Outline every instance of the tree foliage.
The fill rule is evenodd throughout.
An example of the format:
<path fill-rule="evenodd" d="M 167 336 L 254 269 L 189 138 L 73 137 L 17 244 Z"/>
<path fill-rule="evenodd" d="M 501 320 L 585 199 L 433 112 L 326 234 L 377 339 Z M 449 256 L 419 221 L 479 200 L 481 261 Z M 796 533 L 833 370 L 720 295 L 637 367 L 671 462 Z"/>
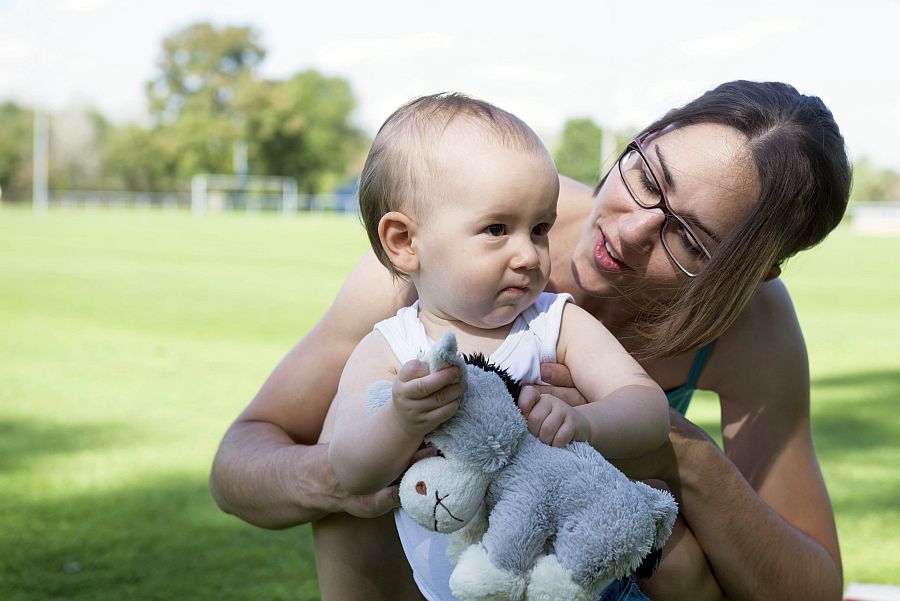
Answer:
<path fill-rule="evenodd" d="M 18 198 L 30 187 L 30 170 L 33 136 L 33 112 L 13 102 L 2 102 L 0 106 L 0 190 L 5 198 Z"/>
<path fill-rule="evenodd" d="M 153 187 L 173 178 L 183 181 L 198 173 L 232 173 L 235 143 L 247 144 L 250 173 L 294 176 L 303 192 L 318 192 L 332 186 L 345 177 L 348 165 L 364 143 L 363 134 L 349 121 L 356 104 L 349 83 L 341 78 L 325 76 L 313 70 L 300 72 L 285 80 L 264 80 L 257 71 L 266 54 L 255 31 L 247 27 L 226 27 L 218 29 L 209 23 L 197 23 L 174 33 L 164 40 L 157 74 L 147 85 L 148 101 L 155 128 L 149 133 L 154 140 L 141 152 L 152 153 L 152 172 L 138 178 L 137 165 L 132 162 L 123 177 L 128 185 L 141 180 Z"/>
<path fill-rule="evenodd" d="M 355 101 L 349 83 L 344 79 L 325 76 L 314 70 L 308 70 L 297 74 L 285 81 L 263 82 L 251 89 L 247 99 L 245 128 L 247 138 L 250 142 L 250 161 L 263 165 L 266 172 L 283 174 L 304 174 L 298 180 L 302 191 L 313 192 L 336 185 L 338 179 L 347 169 L 348 161 L 364 147 L 366 141 L 361 131 L 352 125 L 348 118 L 355 108 Z"/>
<path fill-rule="evenodd" d="M 233 108 L 241 86 L 254 77 L 256 69 L 265 57 L 265 49 L 260 45 L 258 32 L 249 27 L 225 27 L 218 29 L 209 23 L 197 23 L 175 32 L 162 40 L 162 53 L 157 62 L 158 73 L 146 86 L 151 114 L 158 123 L 173 123 L 186 113 L 209 113 L 215 115 L 227 115 Z"/>
<path fill-rule="evenodd" d="M 878 169 L 868 157 L 862 157 L 853 164 L 853 182 L 850 199 L 855 202 L 870 202 L 888 200 L 900 201 L 900 174 L 895 171 Z"/>
<path fill-rule="evenodd" d="M 560 143 L 554 155 L 558 171 L 563 175 L 589 185 L 596 185 L 600 176 L 602 138 L 603 133 L 600 127 L 590 118 L 576 118 L 565 121 Z"/>

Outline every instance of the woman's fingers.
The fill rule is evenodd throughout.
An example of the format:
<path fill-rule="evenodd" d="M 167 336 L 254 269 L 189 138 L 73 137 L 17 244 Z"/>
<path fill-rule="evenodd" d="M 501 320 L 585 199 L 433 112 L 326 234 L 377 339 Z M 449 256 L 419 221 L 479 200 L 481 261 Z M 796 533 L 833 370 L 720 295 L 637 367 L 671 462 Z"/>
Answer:
<path fill-rule="evenodd" d="M 542 363 L 540 368 L 541 374 L 541 379 L 549 385 L 564 388 L 574 388 L 575 386 L 569 370 L 565 365 L 557 363 Z"/>
<path fill-rule="evenodd" d="M 541 380 L 547 384 L 541 386 L 541 393 L 551 395 L 564 401 L 571 406 L 585 405 L 587 401 L 575 387 L 571 374 L 568 368 L 564 365 L 556 363 L 541 363 Z"/>
<path fill-rule="evenodd" d="M 549 395 L 562 400 L 570 406 L 577 406 L 586 404 L 587 401 L 576 388 L 566 388 L 554 386 L 539 386 L 541 394 Z"/>

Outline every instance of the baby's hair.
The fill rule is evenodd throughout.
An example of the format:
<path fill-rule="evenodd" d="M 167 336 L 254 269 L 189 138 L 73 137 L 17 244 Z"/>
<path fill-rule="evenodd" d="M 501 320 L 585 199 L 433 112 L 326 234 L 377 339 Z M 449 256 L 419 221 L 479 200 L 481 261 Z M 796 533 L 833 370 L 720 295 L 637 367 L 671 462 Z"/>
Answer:
<path fill-rule="evenodd" d="M 402 273 L 393 266 L 381 244 L 378 228 L 381 218 L 388 212 L 401 211 L 417 219 L 424 219 L 433 204 L 444 201 L 440 187 L 434 184 L 438 174 L 431 154 L 442 134 L 453 121 L 460 120 L 475 125 L 482 141 L 499 145 L 510 150 L 546 154 L 547 150 L 535 132 L 518 117 L 487 102 L 458 93 L 445 92 L 416 98 L 405 104 L 388 117 L 377 133 L 362 170 L 359 189 L 360 214 L 376 257 L 396 277 L 405 278 L 407 274 Z"/>

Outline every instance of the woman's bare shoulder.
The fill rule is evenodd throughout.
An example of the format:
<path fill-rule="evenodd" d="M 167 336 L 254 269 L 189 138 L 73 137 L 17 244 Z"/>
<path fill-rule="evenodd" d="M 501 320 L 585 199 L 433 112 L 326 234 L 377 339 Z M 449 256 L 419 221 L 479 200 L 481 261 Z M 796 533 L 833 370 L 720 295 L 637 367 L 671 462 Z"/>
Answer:
<path fill-rule="evenodd" d="M 564 176 L 560 176 L 560 189 L 557 209 L 560 216 L 563 217 L 571 215 L 583 215 L 590 207 L 592 202 L 593 192 L 592 188 L 584 184 Z"/>
<path fill-rule="evenodd" d="M 700 386 L 726 395 L 741 396 L 737 391 L 760 390 L 790 383 L 794 385 L 801 381 L 808 381 L 808 366 L 805 343 L 796 313 L 788 290 L 780 278 L 763 283 L 736 321 L 717 341 L 708 366 L 700 380 Z"/>

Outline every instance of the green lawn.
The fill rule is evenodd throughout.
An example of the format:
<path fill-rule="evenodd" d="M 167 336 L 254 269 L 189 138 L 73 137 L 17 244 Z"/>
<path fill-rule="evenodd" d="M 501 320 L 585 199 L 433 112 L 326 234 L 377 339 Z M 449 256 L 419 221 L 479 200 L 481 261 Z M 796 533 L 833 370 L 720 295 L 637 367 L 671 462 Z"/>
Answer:
<path fill-rule="evenodd" d="M 366 248 L 366 239 L 355 219 L 316 215 L 287 220 L 275 215 L 227 215 L 196 218 L 188 214 L 129 210 L 55 210 L 45 215 L 4 207 L 0 212 L 0 599 L 6 601 L 64 599 L 318 599 L 309 533 L 306 527 L 280 532 L 261 531 L 218 512 L 208 494 L 205 477 L 220 436 L 285 351 L 314 323 L 331 301 L 345 273 Z M 900 238 L 859 238 L 842 229 L 821 247 L 790 262 L 786 271 L 810 346 L 817 445 L 834 500 L 842 541 L 847 581 L 897 582 L 900 566 L 900 423 L 894 409 L 900 396 Z M 716 421 L 713 399 L 701 397 L 690 415 L 707 426 Z"/>

